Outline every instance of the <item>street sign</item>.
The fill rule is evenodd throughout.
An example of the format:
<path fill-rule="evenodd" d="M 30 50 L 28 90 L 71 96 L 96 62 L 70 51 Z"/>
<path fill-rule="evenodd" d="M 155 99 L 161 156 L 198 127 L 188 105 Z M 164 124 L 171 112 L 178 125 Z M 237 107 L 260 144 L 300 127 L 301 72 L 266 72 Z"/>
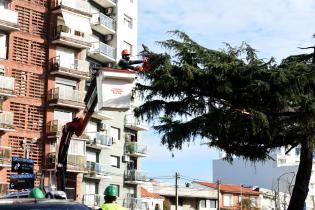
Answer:
<path fill-rule="evenodd" d="M 34 174 L 15 174 L 10 176 L 10 183 L 9 188 L 12 189 L 22 190 L 23 189 L 29 189 L 34 188 L 34 181 L 35 177 Z"/>
<path fill-rule="evenodd" d="M 11 171 L 13 172 L 24 173 L 28 173 L 33 174 L 34 168 L 34 160 L 24 158 L 16 157 L 12 157 L 12 162 Z"/>

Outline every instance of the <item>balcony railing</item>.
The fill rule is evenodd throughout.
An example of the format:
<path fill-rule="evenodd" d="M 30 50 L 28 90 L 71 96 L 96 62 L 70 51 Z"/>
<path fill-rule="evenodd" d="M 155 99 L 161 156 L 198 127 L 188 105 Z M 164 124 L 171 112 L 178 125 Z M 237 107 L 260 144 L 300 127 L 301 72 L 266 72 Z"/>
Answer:
<path fill-rule="evenodd" d="M 11 165 L 11 148 L 9 147 L 0 146 L 0 167 L 10 167 Z"/>
<path fill-rule="evenodd" d="M 111 147 L 113 143 L 113 137 L 97 132 L 96 135 L 96 137 L 92 140 L 90 142 L 91 144 L 96 146 L 99 147 Z"/>
<path fill-rule="evenodd" d="M 18 30 L 18 13 L 15 11 L 10 10 L 5 8 L 0 8 L 0 29 L 7 31 Z"/>
<path fill-rule="evenodd" d="M 54 120 L 49 122 L 48 121 L 46 128 L 47 126 L 47 131 L 48 133 L 57 132 L 61 132 L 63 127 L 66 123 L 67 122 L 63 122 L 59 120 Z"/>
<path fill-rule="evenodd" d="M 98 41 L 99 42 L 91 42 L 92 46 L 89 50 L 89 56 L 94 58 L 98 60 L 101 60 L 106 59 L 109 61 L 114 61 L 115 59 L 115 49 L 112 47 L 102 42 Z"/>
<path fill-rule="evenodd" d="M 0 50 L 0 59 L 7 59 L 7 47 L 1 47 Z"/>
<path fill-rule="evenodd" d="M 92 13 L 91 23 L 94 24 L 98 24 L 108 28 L 109 29 L 113 32 L 115 31 L 115 21 L 111 18 L 107 16 L 102 13 L 94 13 L 93 15 Z"/>
<path fill-rule="evenodd" d="M 14 89 L 15 83 L 15 79 L 12 77 L 4 76 L 0 76 L 0 95 L 14 95 L 15 93 Z"/>
<path fill-rule="evenodd" d="M 104 202 L 103 197 L 104 197 L 103 195 L 93 194 L 84 194 L 82 200 L 83 204 L 84 204 L 89 207 L 100 207 L 103 203 Z"/>
<path fill-rule="evenodd" d="M 147 173 L 143 171 L 135 170 L 126 170 L 124 174 L 125 183 L 126 182 L 134 183 L 137 182 L 146 182 L 148 179 Z"/>
<path fill-rule="evenodd" d="M 123 207 L 127 208 L 128 209 L 149 209 L 148 203 L 144 202 L 144 200 L 140 198 L 125 198 L 127 199 L 123 199 L 123 204 L 122 202 Z"/>
<path fill-rule="evenodd" d="M 67 26 L 63 25 L 59 25 L 55 27 L 53 31 L 53 43 L 58 43 L 71 46 L 73 47 L 82 48 L 82 49 L 91 47 L 90 40 L 90 35 L 84 32 L 80 31 L 76 30 L 78 29 L 73 29 Z"/>
<path fill-rule="evenodd" d="M 91 8 L 90 4 L 86 1 L 82 0 L 54 0 L 56 1 L 52 1 L 52 8 L 57 8 L 59 7 L 66 8 L 74 12 L 77 11 L 84 14 L 90 14 L 91 12 Z"/>
<path fill-rule="evenodd" d="M 61 74 L 64 74 L 68 76 L 78 77 L 82 76 L 87 77 L 89 76 L 89 62 L 88 62 L 84 60 L 77 59 L 71 60 L 69 61 L 68 59 L 58 56 L 57 56 L 51 59 L 51 65 L 52 71 L 60 71 Z"/>
<path fill-rule="evenodd" d="M 138 119 L 134 117 L 135 116 L 131 114 L 127 114 L 125 117 L 125 127 L 129 128 L 133 130 L 141 131 L 148 130 L 148 126 L 141 123 Z"/>
<path fill-rule="evenodd" d="M 14 130 L 13 117 L 14 116 L 13 112 L 10 112 L 4 111 L 0 113 L 0 130 Z"/>
<path fill-rule="evenodd" d="M 85 95 L 85 91 L 72 90 L 70 89 L 57 87 L 51 90 L 50 91 L 50 100 L 61 100 L 74 102 L 79 103 L 83 103 Z"/>
<path fill-rule="evenodd" d="M 125 150 L 126 154 L 137 156 L 147 156 L 148 152 L 147 151 L 147 147 L 148 146 L 139 144 L 136 142 L 126 142 L 125 146 Z"/>
<path fill-rule="evenodd" d="M 87 157 L 83 155 L 69 154 L 68 155 L 67 166 L 67 170 L 72 171 L 84 172 L 85 170 L 86 158 Z"/>
<path fill-rule="evenodd" d="M 86 164 L 86 170 L 87 170 L 89 175 L 91 176 L 95 176 L 104 177 L 109 176 L 109 174 L 110 170 L 111 170 L 109 165 L 102 164 L 89 161 L 87 161 Z"/>

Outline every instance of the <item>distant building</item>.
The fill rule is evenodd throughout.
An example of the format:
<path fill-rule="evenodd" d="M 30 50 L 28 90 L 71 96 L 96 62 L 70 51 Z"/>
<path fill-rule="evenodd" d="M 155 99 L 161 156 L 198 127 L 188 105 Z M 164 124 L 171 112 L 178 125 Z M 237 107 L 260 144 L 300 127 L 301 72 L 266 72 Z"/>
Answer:
<path fill-rule="evenodd" d="M 211 189 L 217 192 L 219 186 L 220 190 L 219 205 L 221 210 L 238 209 L 245 209 L 252 208 L 261 209 L 261 201 L 260 192 L 251 189 L 251 188 L 240 186 L 242 185 L 222 184 L 218 185 L 217 183 L 203 182 L 193 182 L 194 186 L 198 187 L 205 187 L 209 189 Z"/>
<path fill-rule="evenodd" d="M 144 187 L 141 187 L 141 200 L 142 206 L 144 206 L 146 210 L 163 210 L 163 205 L 164 197 L 163 197 L 158 194 L 148 191 L 149 190 Z"/>
<path fill-rule="evenodd" d="M 212 189 L 205 188 L 201 186 L 186 186 L 178 185 L 178 210 L 217 210 L 217 191 Z M 166 199 L 170 201 L 171 205 L 171 210 L 175 210 L 176 201 L 175 192 L 175 185 L 173 184 L 154 182 L 151 182 L 153 190 L 153 192 L 162 196 Z"/>
<path fill-rule="evenodd" d="M 295 180 L 295 176 L 298 168 L 300 151 L 300 147 L 296 147 L 286 154 L 286 148 L 282 148 L 273 152 L 269 155 L 273 158 L 262 162 L 253 163 L 240 158 L 234 158 L 232 163 L 223 160 L 225 154 L 220 154 L 220 159 L 213 161 L 213 180 L 220 180 L 226 183 L 237 183 L 249 186 L 257 186 L 268 189 L 274 192 L 279 192 L 285 194 L 291 194 Z M 315 178 L 313 173 L 310 180 L 308 197 L 306 203 L 306 209 L 313 209 L 315 198 Z"/>

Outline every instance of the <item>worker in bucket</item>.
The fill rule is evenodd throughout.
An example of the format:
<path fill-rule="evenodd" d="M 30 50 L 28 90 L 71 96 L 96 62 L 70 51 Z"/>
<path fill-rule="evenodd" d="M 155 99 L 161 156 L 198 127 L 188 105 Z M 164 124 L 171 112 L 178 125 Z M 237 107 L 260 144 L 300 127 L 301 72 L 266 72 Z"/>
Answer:
<path fill-rule="evenodd" d="M 120 205 L 116 203 L 116 201 L 118 194 L 116 186 L 110 185 L 105 189 L 104 194 L 104 198 L 105 202 L 101 207 L 99 210 L 126 210 L 125 208 Z"/>
<path fill-rule="evenodd" d="M 143 69 L 143 67 L 139 66 L 133 66 L 131 65 L 143 63 L 147 61 L 145 60 L 130 60 L 130 54 L 127 49 L 123 49 L 121 53 L 122 57 L 119 61 L 118 63 L 118 67 L 121 69 L 127 69 L 137 71 L 142 71 Z"/>

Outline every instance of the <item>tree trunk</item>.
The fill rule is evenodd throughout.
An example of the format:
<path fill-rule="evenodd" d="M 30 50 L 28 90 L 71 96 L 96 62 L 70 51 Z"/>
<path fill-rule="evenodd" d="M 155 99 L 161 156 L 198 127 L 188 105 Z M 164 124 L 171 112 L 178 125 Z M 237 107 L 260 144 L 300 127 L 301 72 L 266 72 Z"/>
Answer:
<path fill-rule="evenodd" d="M 297 173 L 291 199 L 290 200 L 289 206 L 287 210 L 303 210 L 304 208 L 305 202 L 308 192 L 308 188 L 312 170 L 313 160 L 313 144 L 310 140 L 306 140 L 301 143 L 301 147 L 300 162 Z"/>

